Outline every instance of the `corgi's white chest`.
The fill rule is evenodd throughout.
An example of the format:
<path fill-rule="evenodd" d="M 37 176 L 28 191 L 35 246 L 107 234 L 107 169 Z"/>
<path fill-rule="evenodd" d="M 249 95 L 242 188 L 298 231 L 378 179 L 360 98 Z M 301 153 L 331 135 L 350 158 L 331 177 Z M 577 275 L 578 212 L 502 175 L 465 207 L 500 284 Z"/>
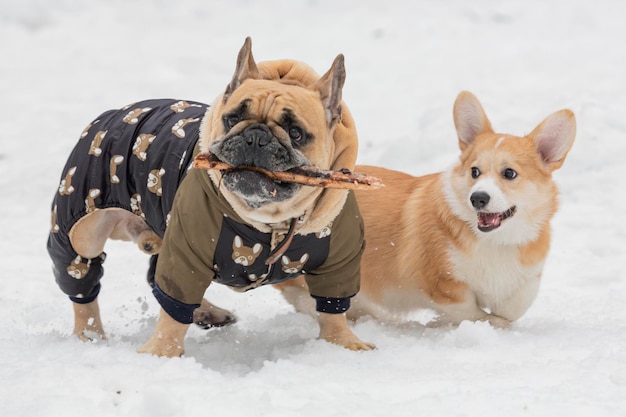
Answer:
<path fill-rule="evenodd" d="M 496 245 L 482 242 L 476 245 L 472 253 L 465 253 L 455 248 L 450 249 L 450 259 L 454 269 L 454 276 L 458 280 L 466 283 L 474 293 L 482 308 L 493 308 L 511 297 L 530 280 L 538 280 L 543 267 L 543 261 L 531 266 L 525 266 L 520 262 L 518 248 L 513 246 Z"/>

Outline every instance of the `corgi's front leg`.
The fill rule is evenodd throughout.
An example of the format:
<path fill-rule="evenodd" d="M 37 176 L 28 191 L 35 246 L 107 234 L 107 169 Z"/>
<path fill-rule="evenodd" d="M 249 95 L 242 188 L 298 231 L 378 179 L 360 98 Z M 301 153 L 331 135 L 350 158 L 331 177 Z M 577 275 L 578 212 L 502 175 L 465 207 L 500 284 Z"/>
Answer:
<path fill-rule="evenodd" d="M 506 317 L 501 316 L 494 312 L 489 313 L 479 307 L 477 299 L 471 290 L 468 289 L 462 301 L 448 304 L 439 304 L 433 307 L 440 315 L 433 322 L 429 324 L 429 327 L 436 327 L 449 324 L 458 325 L 464 321 L 482 321 L 489 322 L 495 328 L 505 329 L 510 327 L 511 323 Z"/>
<path fill-rule="evenodd" d="M 496 315 L 504 318 L 512 322 L 518 320 L 529 308 L 538 294 L 540 283 L 540 277 L 531 277 L 510 296 L 494 305 L 491 312 Z"/>

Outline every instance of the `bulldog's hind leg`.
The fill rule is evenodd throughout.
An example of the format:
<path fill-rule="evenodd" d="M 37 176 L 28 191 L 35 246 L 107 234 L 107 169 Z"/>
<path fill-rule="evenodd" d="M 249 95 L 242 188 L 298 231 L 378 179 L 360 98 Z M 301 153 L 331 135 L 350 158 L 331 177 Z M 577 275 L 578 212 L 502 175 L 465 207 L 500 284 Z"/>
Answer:
<path fill-rule="evenodd" d="M 193 318 L 195 324 L 204 329 L 209 329 L 215 327 L 220 327 L 232 324 L 236 322 L 235 316 L 229 311 L 216 306 L 205 299 L 203 299 L 199 308 L 194 311 Z"/>
<path fill-rule="evenodd" d="M 310 295 L 309 289 L 303 276 L 299 276 L 299 277 L 273 285 L 273 287 L 279 290 L 286 301 L 293 305 L 297 312 L 310 315 L 310 316 L 315 317 L 316 313 L 314 300 Z"/>
<path fill-rule="evenodd" d="M 161 239 L 140 217 L 122 209 L 104 209 L 95 211 L 85 216 L 76 223 L 68 233 L 73 250 L 84 260 L 100 259 L 103 253 L 105 244 L 108 239 L 131 241 L 136 242 L 141 250 L 150 254 L 156 254 L 161 248 Z M 89 333 L 93 333 L 105 340 L 105 334 L 101 320 L 97 298 L 88 303 L 73 303 L 74 315 L 74 333 L 80 340 L 90 340 Z"/>
<path fill-rule="evenodd" d="M 107 239 L 130 241 L 135 242 L 142 251 L 151 255 L 156 254 L 160 251 L 162 240 L 148 225 L 142 218 L 124 209 L 110 208 L 95 211 L 80 219 L 72 228 L 69 233 L 72 246 L 77 253 L 83 257 L 90 258 L 98 256 L 103 250 Z"/>
<path fill-rule="evenodd" d="M 87 304 L 72 303 L 75 317 L 73 334 L 83 341 L 89 341 L 93 339 L 88 335 L 92 333 L 102 339 L 106 339 L 99 311 L 97 299 Z"/>

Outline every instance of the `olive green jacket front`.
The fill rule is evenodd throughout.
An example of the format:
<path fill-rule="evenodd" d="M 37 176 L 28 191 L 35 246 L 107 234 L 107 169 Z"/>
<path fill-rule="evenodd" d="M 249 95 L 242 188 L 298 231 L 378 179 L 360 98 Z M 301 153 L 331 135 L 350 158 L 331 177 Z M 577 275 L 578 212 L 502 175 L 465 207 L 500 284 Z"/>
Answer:
<path fill-rule="evenodd" d="M 354 194 L 350 192 L 342 210 L 330 224 L 317 232 L 304 235 L 296 234 L 284 254 L 273 265 L 266 265 L 266 259 L 286 235 L 285 231 L 264 233 L 246 223 L 239 217 L 217 189 L 206 170 L 191 169 L 177 191 L 156 268 L 154 292 L 161 305 L 174 319 L 184 323 L 191 323 L 194 309 L 198 307 L 208 286 L 214 281 L 243 291 L 267 284 L 275 284 L 304 274 L 311 295 L 317 300 L 317 311 L 340 314 L 349 308 L 349 301 L 359 290 L 361 256 L 364 249 L 364 228 Z"/>

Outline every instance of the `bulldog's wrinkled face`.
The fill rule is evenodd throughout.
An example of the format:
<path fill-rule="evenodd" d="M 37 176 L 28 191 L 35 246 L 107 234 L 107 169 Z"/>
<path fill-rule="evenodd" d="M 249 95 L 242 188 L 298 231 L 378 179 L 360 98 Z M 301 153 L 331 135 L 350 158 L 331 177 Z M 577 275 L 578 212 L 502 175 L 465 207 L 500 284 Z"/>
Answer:
<path fill-rule="evenodd" d="M 315 111 L 309 111 L 307 119 L 297 116 L 298 106 L 293 104 L 292 98 L 300 87 L 290 86 L 276 90 L 261 90 L 269 81 L 259 81 L 249 80 L 229 99 L 221 120 L 225 134 L 222 138 L 212 142 L 209 150 L 221 160 L 235 167 L 258 167 L 270 171 L 287 171 L 298 166 L 324 164 L 315 151 L 315 141 L 321 142 L 322 148 L 326 147 L 327 129 L 322 105 L 313 106 Z M 236 169 L 222 172 L 221 181 L 226 190 L 239 196 L 252 208 L 257 208 L 270 203 L 277 203 L 293 198 L 302 187 L 301 185 L 277 182 L 258 172 L 242 169 Z M 300 94 L 311 95 L 311 91 L 303 90 Z M 312 154 L 312 160 L 307 157 L 307 151 Z M 319 129 L 310 129 L 316 125 Z M 243 94 L 248 90 L 251 94 Z"/>
<path fill-rule="evenodd" d="M 244 168 L 255 167 L 270 171 L 285 171 L 308 164 L 323 169 L 329 169 L 335 157 L 334 152 L 333 130 L 341 114 L 341 90 L 345 77 L 342 55 L 338 56 L 331 68 L 325 75 L 308 85 L 280 76 L 270 76 L 259 71 L 252 56 L 250 43 L 247 39 L 239 54 L 235 73 L 222 98 L 213 107 L 214 114 L 208 136 L 208 150 L 223 162 L 232 165 L 234 169 L 217 172 L 211 170 L 211 175 L 235 210 L 258 221 L 270 223 L 302 215 L 321 193 L 321 189 L 276 181 L 259 172 Z"/>

